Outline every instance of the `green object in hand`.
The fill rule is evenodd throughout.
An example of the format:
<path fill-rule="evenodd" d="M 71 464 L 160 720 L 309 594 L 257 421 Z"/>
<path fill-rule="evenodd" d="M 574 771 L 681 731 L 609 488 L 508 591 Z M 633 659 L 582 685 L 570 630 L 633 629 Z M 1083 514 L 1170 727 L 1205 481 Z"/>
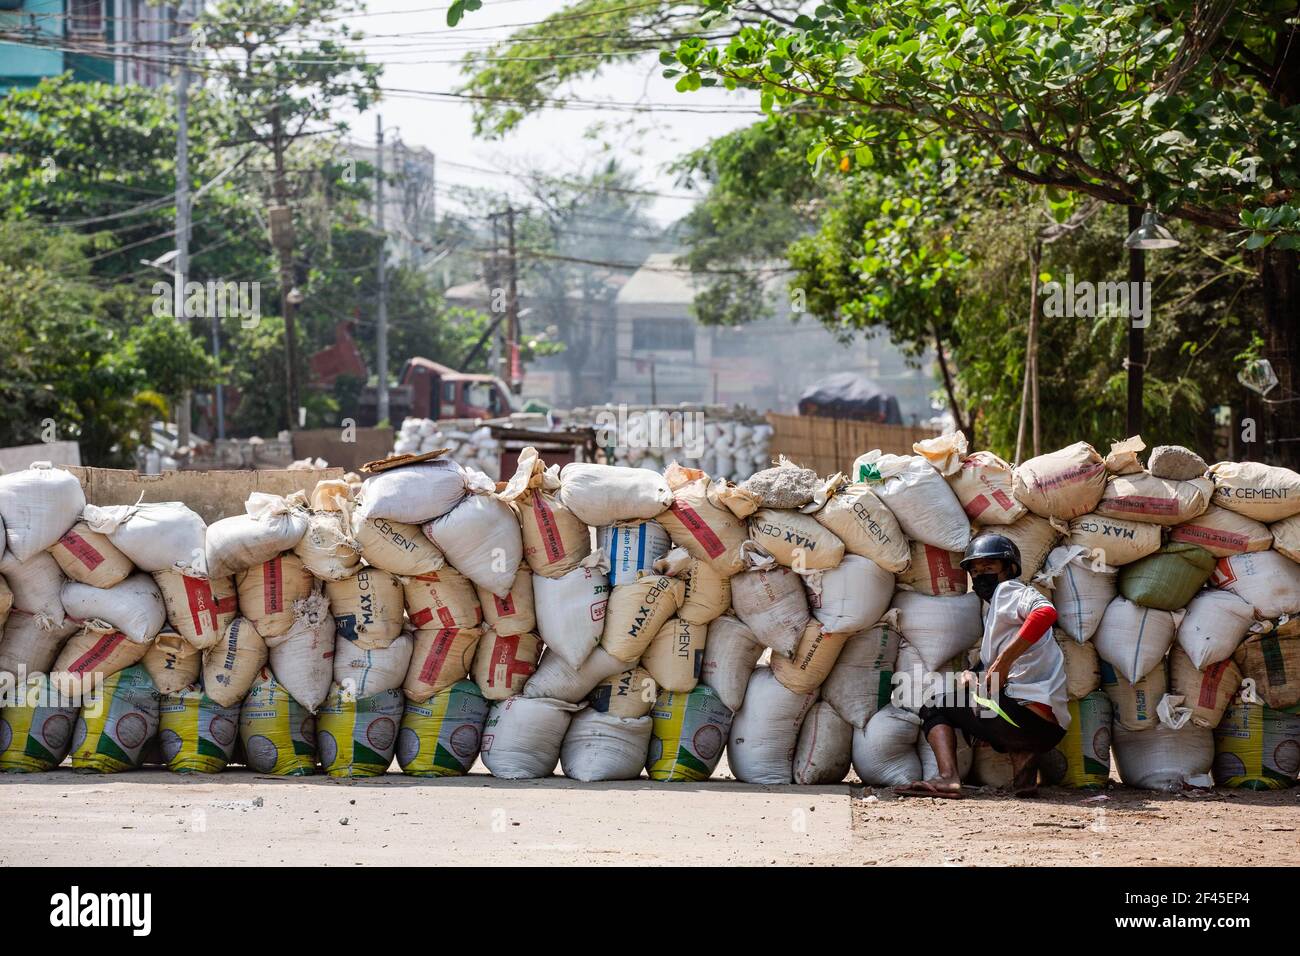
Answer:
<path fill-rule="evenodd" d="M 977 704 L 993 711 L 1013 726 L 1019 728 L 1019 726 L 995 701 L 982 697 L 978 693 L 972 692 L 972 698 Z"/>

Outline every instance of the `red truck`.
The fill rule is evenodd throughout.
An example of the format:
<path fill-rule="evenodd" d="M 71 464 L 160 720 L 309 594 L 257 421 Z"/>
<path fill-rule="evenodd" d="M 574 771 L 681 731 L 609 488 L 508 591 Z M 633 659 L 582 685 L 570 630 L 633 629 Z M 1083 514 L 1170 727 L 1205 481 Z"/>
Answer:
<path fill-rule="evenodd" d="M 464 373 L 422 357 L 414 357 L 405 362 L 399 378 L 399 384 L 410 388 L 410 415 L 419 418 L 437 419 L 496 418 L 508 415 L 518 408 L 505 382 L 498 377 L 488 374 Z"/>

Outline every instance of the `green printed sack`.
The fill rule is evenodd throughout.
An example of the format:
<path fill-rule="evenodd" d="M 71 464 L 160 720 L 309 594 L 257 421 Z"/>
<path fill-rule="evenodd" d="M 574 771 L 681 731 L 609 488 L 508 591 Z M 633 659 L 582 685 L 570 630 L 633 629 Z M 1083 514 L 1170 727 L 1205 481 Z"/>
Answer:
<path fill-rule="evenodd" d="M 688 693 L 662 691 L 651 711 L 652 733 L 646 766 L 650 779 L 657 781 L 703 781 L 710 777 L 720 761 L 731 727 L 733 714 L 710 687 L 700 684 Z"/>
<path fill-rule="evenodd" d="M 142 665 L 134 665 L 105 678 L 101 684 L 94 683 L 83 692 L 81 712 L 75 725 L 71 758 L 73 771 L 100 773 L 114 773 L 134 769 L 140 765 L 145 746 L 157 734 L 159 718 L 159 701 L 155 685 Z"/>
<path fill-rule="evenodd" d="M 467 774 L 479 755 L 482 736 L 490 705 L 475 683 L 463 679 L 422 704 L 406 701 L 395 753 L 403 773 L 419 777 L 457 776 Z"/>
<path fill-rule="evenodd" d="M 239 714 L 239 741 L 243 752 L 242 757 L 251 770 L 270 775 L 287 776 L 310 775 L 316 773 L 316 718 L 297 702 L 282 685 L 275 680 L 268 668 L 263 668 L 241 706 Z M 235 753 L 232 758 L 237 759 L 241 754 Z"/>
<path fill-rule="evenodd" d="M 70 748 L 79 709 L 73 698 L 59 695 L 46 675 L 35 675 L 23 683 L 6 690 L 6 697 L 0 704 L 0 772 L 44 772 L 55 768 L 64 760 Z"/>
<path fill-rule="evenodd" d="M 182 773 L 216 773 L 222 771 L 231 758 L 239 730 L 240 706 L 227 707 L 217 704 L 195 685 L 177 694 L 164 696 L 160 701 L 159 738 L 162 755 L 169 769 Z"/>
<path fill-rule="evenodd" d="M 386 773 L 393 760 L 399 724 L 403 717 L 403 694 L 395 689 L 360 698 L 350 697 L 335 683 L 317 714 L 318 751 L 322 768 L 328 775 L 338 777 L 368 777 Z"/>

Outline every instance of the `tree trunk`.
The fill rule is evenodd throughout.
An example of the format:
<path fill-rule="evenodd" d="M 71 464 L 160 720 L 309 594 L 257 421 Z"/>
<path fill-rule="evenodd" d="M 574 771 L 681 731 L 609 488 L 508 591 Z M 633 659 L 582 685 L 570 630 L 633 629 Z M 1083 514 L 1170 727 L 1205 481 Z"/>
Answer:
<path fill-rule="evenodd" d="M 1260 268 L 1263 292 L 1265 354 L 1280 383 L 1266 399 L 1268 421 L 1263 429 L 1265 441 L 1264 456 L 1269 462 L 1300 470 L 1300 400 L 1300 353 L 1300 269 L 1295 251 L 1266 248 L 1261 251 Z"/>
<path fill-rule="evenodd" d="M 953 378 L 945 353 L 943 342 L 936 328 L 932 327 L 936 353 L 936 360 L 939 365 L 949 406 L 958 430 L 964 434 L 969 446 L 973 447 L 974 440 L 973 429 L 970 424 L 964 420 L 961 409 L 956 396 Z"/>

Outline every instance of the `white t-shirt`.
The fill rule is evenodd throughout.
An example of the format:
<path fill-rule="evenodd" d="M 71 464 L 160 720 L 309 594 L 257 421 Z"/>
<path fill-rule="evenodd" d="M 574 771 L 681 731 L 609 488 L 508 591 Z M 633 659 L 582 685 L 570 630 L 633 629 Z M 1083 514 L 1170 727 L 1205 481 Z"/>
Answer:
<path fill-rule="evenodd" d="M 1031 701 L 1049 706 L 1063 729 L 1068 728 L 1071 720 L 1068 708 L 1067 682 L 1064 657 L 1050 628 L 1012 664 L 1004 690 L 1007 695 L 1019 701 Z M 980 649 L 981 660 L 986 669 L 992 666 L 1004 648 L 1015 638 L 1027 616 L 1037 608 L 1053 606 L 1037 589 L 1018 580 L 1010 580 L 1000 583 L 986 607 L 984 632 Z"/>

